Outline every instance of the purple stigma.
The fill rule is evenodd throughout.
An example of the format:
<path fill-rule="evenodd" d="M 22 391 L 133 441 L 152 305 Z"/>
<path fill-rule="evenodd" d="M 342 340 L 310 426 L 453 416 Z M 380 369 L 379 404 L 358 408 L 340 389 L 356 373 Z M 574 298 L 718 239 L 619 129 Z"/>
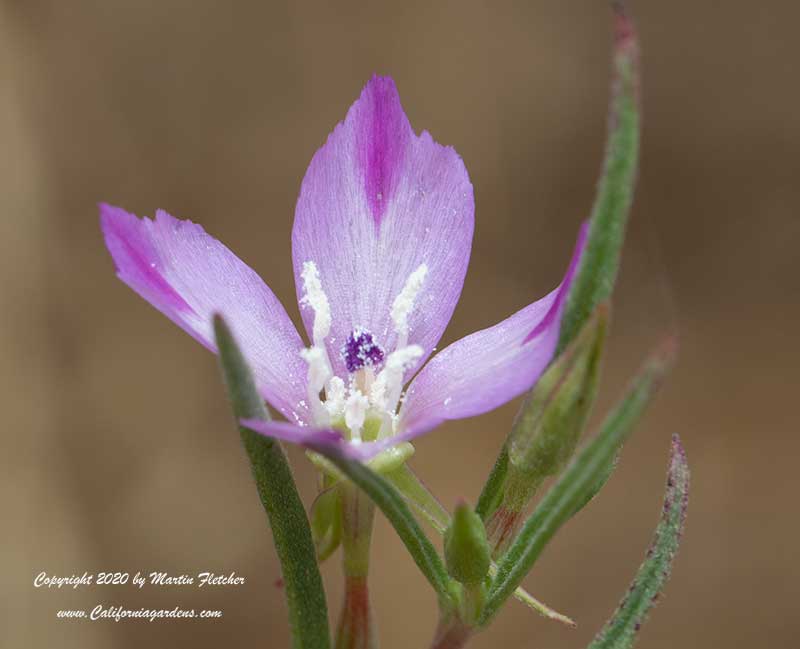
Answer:
<path fill-rule="evenodd" d="M 376 365 L 382 362 L 384 358 L 384 349 L 374 341 L 373 336 L 369 331 L 357 326 L 351 333 L 342 348 L 341 352 L 347 368 L 350 373 L 356 372 L 366 366 L 371 366 Z"/>

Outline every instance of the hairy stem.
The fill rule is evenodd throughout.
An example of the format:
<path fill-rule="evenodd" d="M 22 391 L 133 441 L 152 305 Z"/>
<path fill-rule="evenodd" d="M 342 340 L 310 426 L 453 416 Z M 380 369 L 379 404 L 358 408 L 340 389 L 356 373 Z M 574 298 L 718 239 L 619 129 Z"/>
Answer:
<path fill-rule="evenodd" d="M 345 590 L 344 601 L 336 636 L 336 649 L 377 649 L 378 645 L 376 630 L 370 605 L 367 579 L 369 566 L 369 555 L 374 514 L 374 505 L 365 494 L 352 484 L 345 484 L 342 488 L 343 519 L 342 527 L 343 566 L 345 577 Z"/>

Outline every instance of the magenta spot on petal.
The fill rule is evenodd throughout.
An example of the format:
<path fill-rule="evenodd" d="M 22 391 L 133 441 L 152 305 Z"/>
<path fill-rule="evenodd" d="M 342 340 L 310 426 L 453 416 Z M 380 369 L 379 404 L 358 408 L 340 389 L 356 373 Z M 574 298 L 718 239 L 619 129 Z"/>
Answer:
<path fill-rule="evenodd" d="M 359 102 L 362 113 L 360 121 L 359 146 L 359 157 L 364 173 L 365 191 L 369 207 L 376 224 L 380 225 L 388 203 L 397 184 L 410 129 L 401 105 L 396 87 L 392 79 L 388 77 L 380 77 L 376 75 L 368 83 L 363 92 Z"/>
<path fill-rule="evenodd" d="M 359 327 L 352 331 L 342 348 L 341 352 L 347 368 L 350 373 L 356 372 L 366 366 L 372 366 L 380 364 L 384 358 L 384 350 L 375 342 L 372 334 L 368 331 Z"/>

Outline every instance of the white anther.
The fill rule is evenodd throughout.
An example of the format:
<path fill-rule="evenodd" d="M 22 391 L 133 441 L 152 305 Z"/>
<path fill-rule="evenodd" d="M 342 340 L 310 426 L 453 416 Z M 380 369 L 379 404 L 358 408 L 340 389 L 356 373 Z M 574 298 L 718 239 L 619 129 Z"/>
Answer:
<path fill-rule="evenodd" d="M 319 347 L 314 346 L 300 351 L 300 355 L 308 363 L 308 383 L 317 395 L 321 391 L 332 374 L 325 351 Z"/>
<path fill-rule="evenodd" d="M 409 329 L 408 322 L 408 318 L 414 309 L 415 301 L 421 289 L 429 268 L 426 263 L 422 263 L 418 268 L 411 273 L 401 291 L 394 300 L 390 314 L 393 321 L 398 338 L 397 350 L 407 345 Z"/>
<path fill-rule="evenodd" d="M 317 266 L 313 261 L 304 261 L 301 276 L 303 282 L 304 294 L 300 302 L 302 306 L 310 306 L 314 311 L 313 337 L 314 345 L 318 347 L 324 348 L 323 340 L 330 333 L 331 323 L 331 312 L 327 296 L 323 290 Z"/>
<path fill-rule="evenodd" d="M 367 397 L 357 389 L 352 389 L 345 405 L 345 423 L 351 433 L 351 441 L 357 443 L 361 443 L 361 432 L 363 428 L 367 410 L 369 406 L 369 401 Z"/>
<path fill-rule="evenodd" d="M 326 388 L 326 400 L 324 404 L 329 414 L 332 419 L 339 416 L 344 412 L 345 404 L 346 388 L 344 382 L 340 377 L 334 376 L 330 380 Z"/>
<path fill-rule="evenodd" d="M 404 373 L 414 365 L 424 354 L 423 348 L 418 345 L 410 345 L 398 349 L 390 354 L 387 358 L 383 369 L 373 385 L 373 391 L 380 395 L 379 389 L 384 391 L 383 409 L 389 413 L 393 413 L 397 405 L 402 390 Z M 376 388 L 375 384 L 383 384 Z"/>
<path fill-rule="evenodd" d="M 371 386 L 369 396 L 370 403 L 375 410 L 383 411 L 386 409 L 387 401 L 387 390 L 386 375 L 381 373 Z"/>
<path fill-rule="evenodd" d="M 320 425 L 328 424 L 329 416 L 319 397 L 320 392 L 332 374 L 325 350 L 315 346 L 310 348 L 301 350 L 299 355 L 308 363 L 307 386 L 307 393 L 310 407 L 316 423 Z"/>

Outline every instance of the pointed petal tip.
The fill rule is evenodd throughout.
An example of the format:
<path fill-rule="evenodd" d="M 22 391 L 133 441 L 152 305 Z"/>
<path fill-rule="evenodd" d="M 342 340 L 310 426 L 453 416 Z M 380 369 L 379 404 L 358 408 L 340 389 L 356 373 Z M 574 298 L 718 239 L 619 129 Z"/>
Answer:
<path fill-rule="evenodd" d="M 397 95 L 397 88 L 394 79 L 390 76 L 374 72 L 371 77 L 366 83 L 362 92 L 362 96 L 366 92 L 392 93 Z"/>
<path fill-rule="evenodd" d="M 159 209 L 154 218 L 140 217 L 102 201 L 98 206 L 103 237 L 119 278 L 153 306 L 210 350 L 216 351 L 214 315 L 224 313 L 227 325 L 235 330 L 244 354 L 252 365 L 259 391 L 274 407 L 287 416 L 306 417 L 306 409 L 299 406 L 305 395 L 306 365 L 296 352 L 304 346 L 293 324 L 278 300 L 256 273 L 221 243 L 207 234 L 201 226 L 187 220 L 180 220 Z"/>
<path fill-rule="evenodd" d="M 301 185 L 292 233 L 292 254 L 298 299 L 305 297 L 301 272 L 305 261 L 315 261 L 333 316 L 331 337 L 346 341 L 355 323 L 381 335 L 380 345 L 391 349 L 398 338 L 389 311 L 374 306 L 398 297 L 410 275 L 423 263 L 430 267 L 420 300 L 416 302 L 408 324 L 415 343 L 427 351 L 415 367 L 407 369 L 409 378 L 436 346 L 453 311 L 460 294 L 470 254 L 474 227 L 474 195 L 466 168 L 455 149 L 438 144 L 428 132 L 417 137 L 403 110 L 393 78 L 375 74 L 364 84 L 361 94 L 313 157 Z M 336 372 L 346 370 L 336 350 L 328 349 Z M 300 312 L 309 335 L 313 329 L 313 311 Z M 353 278 L 358 278 L 359 299 L 353 300 Z"/>
<path fill-rule="evenodd" d="M 105 236 L 108 236 L 109 229 L 113 227 L 115 220 L 129 218 L 133 216 L 121 208 L 118 207 L 105 202 L 98 202 L 97 204 L 101 228 Z"/>

